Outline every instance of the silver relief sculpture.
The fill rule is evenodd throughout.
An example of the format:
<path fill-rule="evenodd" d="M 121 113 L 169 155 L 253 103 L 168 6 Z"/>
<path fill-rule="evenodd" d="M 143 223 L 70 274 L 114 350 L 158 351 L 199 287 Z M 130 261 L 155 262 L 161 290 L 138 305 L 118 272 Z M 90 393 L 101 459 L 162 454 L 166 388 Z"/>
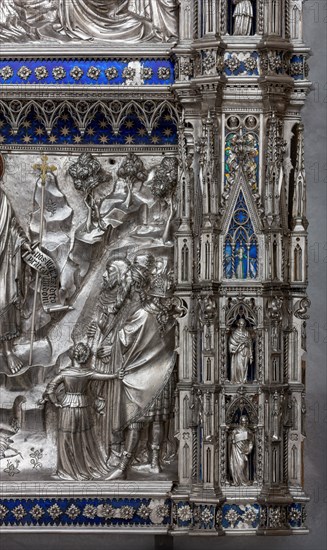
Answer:
<path fill-rule="evenodd" d="M 19 0 L 2 0 L 0 6 L 0 14 L 1 42 L 17 42 L 43 40 L 66 42 L 78 40 L 86 40 L 132 42 L 152 41 L 163 42 L 176 41 L 178 34 L 178 4 L 176 0 L 143 0 L 139 1 L 127 0 L 118 1 L 108 0 L 28 0 L 23 2 Z"/>
<path fill-rule="evenodd" d="M 48 400 L 59 409 L 58 417 L 57 462 L 55 477 L 62 479 L 87 480 L 108 475 L 104 455 L 97 440 L 94 428 L 93 414 L 88 390 L 89 382 L 95 380 L 104 380 L 113 379 L 116 375 L 95 373 L 89 366 L 90 350 L 86 345 L 81 342 L 75 345 L 72 351 L 72 365 L 65 369 L 48 384 L 39 405 L 43 405 Z M 62 384 L 64 393 L 61 400 L 56 396 Z M 96 410 L 96 403 L 92 403 L 95 410 Z"/>

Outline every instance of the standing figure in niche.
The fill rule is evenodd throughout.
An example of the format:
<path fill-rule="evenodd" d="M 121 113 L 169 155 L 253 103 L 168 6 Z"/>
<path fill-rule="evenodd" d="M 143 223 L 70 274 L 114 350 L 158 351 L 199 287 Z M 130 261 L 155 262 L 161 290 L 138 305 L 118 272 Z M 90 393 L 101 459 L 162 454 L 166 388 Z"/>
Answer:
<path fill-rule="evenodd" d="M 237 324 L 237 328 L 232 333 L 229 340 L 229 349 L 231 356 L 231 383 L 240 384 L 246 383 L 247 379 L 248 369 L 249 364 L 251 364 L 253 360 L 253 344 L 250 332 L 246 328 L 246 322 L 244 319 L 240 319 Z"/>
<path fill-rule="evenodd" d="M 39 405 L 49 401 L 59 408 L 58 438 L 57 447 L 57 478 L 69 480 L 73 479 L 81 481 L 98 478 L 105 478 L 108 474 L 103 452 L 98 443 L 94 429 L 93 415 L 90 405 L 92 405 L 89 394 L 89 385 L 91 380 L 109 380 L 118 377 L 118 374 L 110 374 L 96 373 L 90 369 L 91 352 L 89 347 L 83 343 L 79 343 L 73 347 L 73 361 L 72 366 L 65 369 L 49 383 Z M 64 388 L 64 397 L 59 401 L 57 393 L 60 386 Z"/>
<path fill-rule="evenodd" d="M 251 32 L 252 21 L 253 17 L 253 9 L 252 5 L 251 0 L 232 0 L 235 7 L 233 14 L 234 24 L 234 28 L 233 35 L 238 36 L 249 36 Z"/>
<path fill-rule="evenodd" d="M 238 251 L 237 256 L 239 261 L 236 269 L 236 277 L 239 279 L 245 279 L 246 277 L 246 273 L 244 268 L 244 264 L 245 252 L 244 248 L 241 246 Z"/>
<path fill-rule="evenodd" d="M 239 426 L 233 429 L 230 436 L 229 447 L 230 450 L 229 455 L 229 461 L 230 471 L 234 486 L 235 485 L 248 485 L 250 482 L 249 456 L 254 448 L 254 435 L 252 430 L 248 426 L 249 422 L 247 416 L 242 415 L 239 422 Z"/>

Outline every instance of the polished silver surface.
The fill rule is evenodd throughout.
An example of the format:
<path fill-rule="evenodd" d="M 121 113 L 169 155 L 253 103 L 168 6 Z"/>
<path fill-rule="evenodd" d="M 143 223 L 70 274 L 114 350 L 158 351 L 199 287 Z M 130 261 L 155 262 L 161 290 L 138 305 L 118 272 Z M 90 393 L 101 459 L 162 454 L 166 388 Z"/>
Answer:
<path fill-rule="evenodd" d="M 119 2 L 110 0 L 101 1 L 89 0 L 2 0 L 0 7 L 0 23 L 1 35 L 0 42 L 19 42 L 40 41 L 66 43 L 70 41 L 91 40 L 118 42 L 137 42 L 148 41 L 167 42 L 176 40 L 178 36 L 178 5 L 176 0 L 124 0 Z"/>
<path fill-rule="evenodd" d="M 303 44 L 301 18 L 292 20 L 293 3 L 252 2 L 170 0 L 121 2 L 96 2 L 89 0 L 0 4 L 3 50 L 1 113 L 2 131 L 0 230 L 1 262 L 0 369 L 1 400 L 0 437 L 1 490 L 4 497 L 42 497 L 41 490 L 57 503 L 35 504 L 32 512 L 17 504 L 12 513 L 5 502 L 0 513 L 18 524 L 30 513 L 37 530 L 44 514 L 54 514 L 62 528 L 74 529 L 76 518 L 82 516 L 86 528 L 92 520 L 104 528 L 188 532 L 205 534 L 244 533 L 275 534 L 306 533 L 302 453 L 305 437 L 307 343 L 306 332 L 308 318 L 306 184 L 301 110 L 310 87 L 307 64 L 308 48 Z M 29 62 L 38 61 L 33 73 L 41 81 L 46 69 L 38 58 L 61 58 L 74 59 L 74 75 L 80 74 L 82 60 L 113 58 L 127 65 L 122 84 L 28 84 Z M 85 133 L 99 113 L 103 114 L 106 131 L 116 136 L 129 132 L 124 143 L 82 142 Z M 163 62 L 174 63 L 174 84 L 146 85 L 144 57 L 164 68 Z M 48 142 L 19 141 L 19 128 L 29 129 L 31 108 L 46 131 Z M 53 138 L 54 127 L 66 111 L 80 135 L 75 143 Z M 163 115 L 175 126 L 176 140 L 160 145 L 155 135 Z M 151 138 L 146 146 L 132 137 L 131 112 L 144 127 L 140 130 Z M 20 84 L 12 85 L 14 52 L 25 59 Z M 77 500 L 62 512 L 59 505 L 72 494 Z M 104 501 L 83 505 L 77 499 L 98 497 Z M 99 78 L 98 69 L 92 65 L 92 79 Z M 112 506 L 116 489 L 121 502 Z M 60 79 L 60 63 L 54 73 Z"/>

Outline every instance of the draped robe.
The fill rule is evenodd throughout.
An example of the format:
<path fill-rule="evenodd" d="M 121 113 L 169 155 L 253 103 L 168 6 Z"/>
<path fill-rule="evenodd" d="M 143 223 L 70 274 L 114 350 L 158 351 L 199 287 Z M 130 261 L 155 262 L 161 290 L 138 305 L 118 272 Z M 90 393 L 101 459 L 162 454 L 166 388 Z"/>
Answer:
<path fill-rule="evenodd" d="M 236 328 L 232 334 L 229 341 L 229 350 L 231 354 L 231 383 L 245 383 L 247 379 L 247 371 L 249 362 L 253 360 L 252 341 L 250 334 L 246 329 Z"/>
<path fill-rule="evenodd" d="M 144 40 L 149 40 L 155 37 L 164 41 L 168 41 L 170 37 L 176 37 L 178 33 L 177 25 L 178 17 L 178 8 L 175 0 L 149 0 L 152 20 L 145 18 L 143 14 L 132 13 L 129 9 L 130 0 L 122 0 L 117 7 L 118 2 L 114 0 L 59 0 L 58 15 L 62 31 L 72 38 L 83 39 L 96 39 L 110 41 L 127 41 L 138 42 Z"/>
<path fill-rule="evenodd" d="M 0 189 L 0 342 L 10 340 L 18 336 L 20 331 L 20 313 L 18 307 L 21 295 L 20 291 L 21 281 L 21 245 L 26 239 L 22 230 L 17 223 L 15 216 L 10 203 L 4 192 Z"/>
<path fill-rule="evenodd" d="M 251 430 L 240 427 L 234 429 L 231 435 L 230 458 L 230 471 L 235 485 L 240 485 L 247 484 L 250 479 L 249 462 L 248 457 L 252 451 L 254 443 L 254 437 Z"/>
<path fill-rule="evenodd" d="M 0 0 L 0 43 L 5 42 L 20 42 L 26 40 L 33 40 L 39 38 L 37 31 L 27 23 L 23 4 L 14 0 Z"/>
<path fill-rule="evenodd" d="M 152 31 L 151 24 L 143 19 L 139 19 L 128 11 L 129 0 L 124 0 L 117 5 L 117 1 L 113 0 L 59 0 L 58 13 L 59 20 L 63 31 L 72 38 L 83 39 L 89 39 L 94 38 L 102 40 L 118 41 L 138 41 L 145 40 L 150 37 Z"/>
<path fill-rule="evenodd" d="M 175 365 L 176 357 L 174 350 L 174 323 L 167 326 L 164 335 L 160 334 L 159 324 L 156 318 L 157 311 L 154 306 L 148 305 L 143 307 L 139 304 L 137 308 L 133 308 L 123 326 L 119 329 L 117 337 L 117 346 L 115 352 L 115 359 L 120 361 L 125 370 L 125 376 L 121 382 L 121 390 L 113 407 L 113 431 L 120 431 L 134 422 L 150 421 L 152 416 L 159 416 L 164 420 L 168 418 L 171 405 L 172 373 Z"/>
<path fill-rule="evenodd" d="M 97 440 L 94 428 L 94 422 L 88 390 L 90 381 L 96 379 L 101 379 L 101 375 L 90 371 L 71 367 L 63 371 L 51 381 L 47 388 L 48 396 L 53 396 L 51 400 L 57 401 L 55 396 L 59 386 L 64 386 L 64 395 L 58 413 L 57 472 L 58 477 L 62 479 L 88 480 L 96 478 L 105 477 L 108 473 L 105 461 L 105 455 Z"/>
<path fill-rule="evenodd" d="M 246 36 L 250 35 L 253 16 L 253 10 L 251 0 L 233 0 L 236 5 L 233 13 L 234 23 L 234 30 L 233 34 L 239 36 Z"/>
<path fill-rule="evenodd" d="M 152 18 L 154 27 L 162 33 L 164 42 L 168 40 L 173 37 L 178 37 L 178 8 L 177 4 L 175 0 L 150 0 L 151 7 L 152 11 Z"/>

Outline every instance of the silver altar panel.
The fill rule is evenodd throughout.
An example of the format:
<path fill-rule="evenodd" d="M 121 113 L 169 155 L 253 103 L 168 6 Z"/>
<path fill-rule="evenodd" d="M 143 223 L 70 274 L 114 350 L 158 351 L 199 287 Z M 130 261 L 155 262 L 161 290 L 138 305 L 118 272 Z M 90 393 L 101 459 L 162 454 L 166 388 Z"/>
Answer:
<path fill-rule="evenodd" d="M 1 490 L 0 519 L 4 529 L 128 531 L 179 534 L 303 534 L 307 532 L 303 472 L 306 409 L 305 386 L 307 359 L 306 326 L 308 321 L 306 183 L 304 159 L 304 131 L 300 111 L 310 87 L 307 60 L 309 52 L 302 39 L 302 7 L 296 2 L 279 3 L 248 0 L 124 0 L 120 3 L 89 0 L 0 1 L 1 52 L 0 57 L 0 143 L 1 147 L 0 228 L 0 451 Z"/>

